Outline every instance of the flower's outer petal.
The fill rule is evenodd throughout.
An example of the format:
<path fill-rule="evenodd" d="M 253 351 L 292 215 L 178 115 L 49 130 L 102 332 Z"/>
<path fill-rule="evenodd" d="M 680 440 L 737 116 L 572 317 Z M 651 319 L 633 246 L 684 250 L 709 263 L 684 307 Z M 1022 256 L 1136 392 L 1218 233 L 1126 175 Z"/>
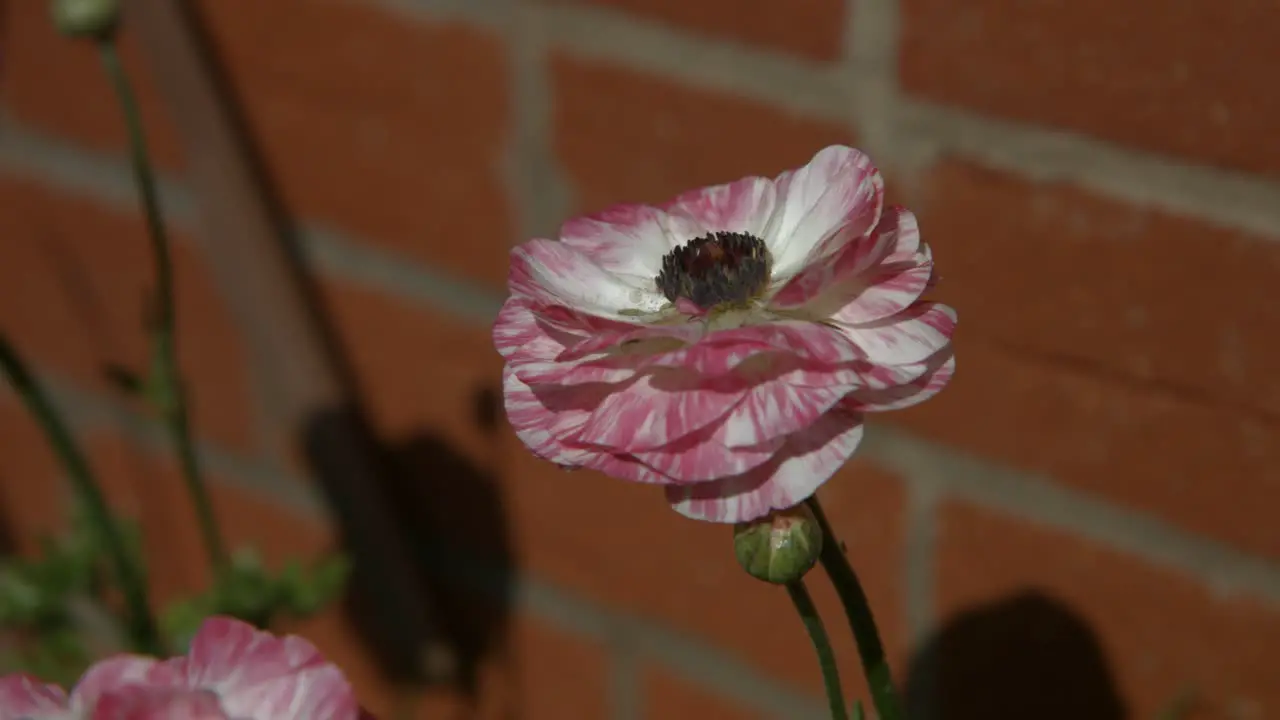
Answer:
<path fill-rule="evenodd" d="M 898 206 L 886 211 L 873 233 L 849 242 L 831 261 L 815 263 L 805 267 L 770 299 L 770 305 L 775 308 L 789 309 L 805 306 L 813 317 L 825 318 L 842 309 L 878 283 L 923 266 L 932 267 L 932 257 L 921 243 L 918 225 L 913 214 Z M 881 317 L 906 307 L 924 291 L 922 286 L 914 296 L 894 309 L 876 316 Z M 849 321 L 872 320 L 877 317 L 851 317 Z"/>
<path fill-rule="evenodd" d="M 607 389 L 599 385 L 542 386 L 537 393 L 519 378 L 513 369 L 509 367 L 504 370 L 504 399 L 507 418 L 518 438 L 537 456 L 563 466 L 578 466 L 601 451 L 570 447 L 565 444 L 565 438 L 577 437 L 595 409 L 602 400 Z"/>
<path fill-rule="evenodd" d="M 922 302 L 899 314 L 870 323 L 847 324 L 843 323 L 832 323 L 837 327 L 865 353 L 869 361 L 876 364 L 892 366 L 919 363 L 950 345 L 957 319 L 954 309 L 940 303 Z"/>
<path fill-rule="evenodd" d="M 860 151 L 845 146 L 832 146 L 819 151 L 805 167 L 781 174 L 777 180 L 777 206 L 766 238 L 773 256 L 773 274 L 775 278 L 787 279 L 809 266 L 831 257 L 847 243 L 863 236 L 876 226 L 883 202 L 883 180 L 869 158 Z"/>
<path fill-rule="evenodd" d="M 676 440 L 668 445 L 656 450 L 630 453 L 639 461 L 681 484 L 702 483 L 724 477 L 737 476 L 750 471 L 770 461 L 786 442 L 785 438 L 780 437 L 764 441 L 760 445 L 730 449 L 724 443 L 724 425 L 711 426 Z"/>
<path fill-rule="evenodd" d="M 700 225 L 703 232 L 735 232 L 746 233 L 763 238 L 767 232 L 775 209 L 776 191 L 772 180 L 760 177 L 747 177 L 731 183 L 701 188 L 684 193 L 665 205 L 663 209 L 674 215 L 682 215 L 692 218 Z"/>
<path fill-rule="evenodd" d="M 259 720 L 310 720 L 318 718 L 337 720 L 356 720 L 361 712 L 351 687 L 338 668 L 325 661 L 313 644 L 298 636 L 277 637 L 236 619 L 227 617 L 211 617 L 203 623 L 192 640 L 184 666 L 189 687 L 209 688 L 216 691 L 226 712 L 232 717 Z"/>
<path fill-rule="evenodd" d="M 89 720 L 231 720 L 223 709 L 216 694 L 210 690 L 142 685 L 133 685 L 117 688 L 106 692 L 93 707 Z M 267 716 L 248 716 L 250 720 L 257 720 Z"/>
<path fill-rule="evenodd" d="M 754 386 L 742 401 L 723 420 L 724 429 L 722 440 L 725 446 L 733 449 L 762 445 L 772 440 L 805 430 L 840 402 L 842 398 L 862 384 L 860 374 L 849 370 L 831 371 L 817 371 L 800 368 Z"/>
<path fill-rule="evenodd" d="M 662 258 L 672 250 L 704 232 L 696 221 L 690 217 L 672 216 L 658 208 L 642 205 L 618 205 L 595 214 L 571 219 L 561 227 L 560 240 L 633 287 L 656 289 L 654 279 L 661 269 Z"/>
<path fill-rule="evenodd" d="M 512 296 L 527 299 L 536 304 L 567 307 L 583 312 L 620 321 L 628 320 L 625 311 L 654 312 L 667 303 L 655 290 L 649 291 L 632 286 L 591 260 L 588 256 L 566 243 L 544 239 L 533 239 L 515 247 L 511 252 L 508 286 Z"/>
<path fill-rule="evenodd" d="M 952 348 L 948 347 L 924 363 L 926 370 L 916 379 L 906 384 L 880 389 L 865 389 L 853 392 L 848 398 L 850 405 L 863 412 L 878 412 L 902 409 L 913 406 L 933 397 L 949 383 L 955 371 L 955 356 Z"/>
<path fill-rule="evenodd" d="M 65 710 L 67 706 L 67 697 L 65 692 L 55 684 L 48 684 L 29 674 L 19 673 L 0 677 L 0 720 L 20 720 L 27 717 L 37 717 L 44 713 L 54 714 Z"/>
<path fill-rule="evenodd" d="M 806 431 L 791 436 L 772 461 L 743 475 L 692 485 L 670 485 L 665 488 L 667 498 L 677 512 L 694 519 L 725 523 L 744 522 L 759 519 L 771 511 L 793 506 L 807 499 L 853 455 L 863 435 L 862 416 L 841 405 L 830 411 Z"/>
<path fill-rule="evenodd" d="M 585 423 L 576 439 L 580 443 L 607 448 L 612 451 L 633 453 L 662 447 L 714 424 L 745 396 L 748 386 L 741 381 L 708 383 L 694 373 L 678 369 L 658 369 L 640 377 L 625 388 L 604 396 Z"/>
<path fill-rule="evenodd" d="M 544 325 L 538 322 L 538 317 L 525 301 L 518 298 L 509 298 L 500 310 L 492 330 L 495 347 L 507 362 L 525 362 L 552 359 L 565 350 L 565 342 L 581 342 L 583 338 L 562 333 L 555 335 Z"/>
<path fill-rule="evenodd" d="M 94 708 L 101 696 L 121 687 L 139 685 L 154 687 L 180 687 L 184 682 L 182 674 L 174 668 L 172 664 L 149 657 L 137 655 L 116 655 L 96 662 L 81 677 L 71 693 L 71 705 L 75 708 Z"/>

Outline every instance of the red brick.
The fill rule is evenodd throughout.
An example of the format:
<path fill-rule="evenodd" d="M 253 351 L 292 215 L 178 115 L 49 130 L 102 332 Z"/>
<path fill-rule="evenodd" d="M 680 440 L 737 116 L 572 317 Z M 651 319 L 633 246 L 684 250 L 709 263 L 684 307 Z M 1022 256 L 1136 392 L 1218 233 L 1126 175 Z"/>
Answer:
<path fill-rule="evenodd" d="M 554 145 L 575 186 L 580 209 L 589 211 L 620 202 L 661 202 L 692 187 L 731 181 L 746 175 L 771 175 L 806 162 L 825 145 L 851 142 L 851 131 L 841 126 L 799 116 L 743 98 L 682 86 L 661 78 L 612 67 L 587 64 L 565 56 L 554 56 L 551 62 L 555 103 Z"/>
<path fill-rule="evenodd" d="M 1013 353 L 964 335 L 956 342 L 959 370 L 951 385 L 939 396 L 915 408 L 882 418 L 937 441 L 1038 473 L 1198 533 L 1273 557 L 1280 553 L 1280 538 L 1266 510 L 1275 494 L 1280 458 L 1280 427 L 1269 419 L 1242 415 L 1233 409 L 1177 396 L 1080 369 L 1068 363 L 1044 361 Z"/>
<path fill-rule="evenodd" d="M 765 673 L 820 694 L 822 688 L 817 663 L 803 628 L 783 588 L 766 585 L 747 576 L 734 560 L 730 526 L 688 520 L 672 511 L 655 488 L 626 483 L 588 471 L 566 472 L 531 456 L 513 436 L 506 458 L 504 488 L 520 563 L 536 576 L 570 588 L 601 603 L 672 625 L 676 629 L 721 647 Z M 901 659 L 906 642 L 900 570 L 903 536 L 903 491 L 895 478 L 857 460 L 825 486 L 822 497 L 838 533 L 847 542 L 851 559 L 862 577 L 893 660 Z M 819 571 L 810 576 L 810 589 L 837 644 L 840 663 L 850 678 L 858 677 L 857 659 L 833 590 Z"/>
<path fill-rule="evenodd" d="M 149 342 L 143 323 L 144 296 L 154 284 L 151 254 L 143 225 L 137 218 L 21 180 L 0 176 L 0 207 L 7 208 L 0 236 L 0 297 L 0 327 L 31 363 L 70 378 L 88 389 L 107 390 L 102 368 L 110 361 L 142 372 L 149 357 Z M 241 353 L 240 339 L 201 257 L 190 242 L 175 242 L 174 255 L 180 363 L 188 382 L 196 429 L 225 444 L 244 448 L 251 443 L 251 401 L 248 389 L 248 371 Z"/>
<path fill-rule="evenodd" d="M 439 435 L 479 464 L 493 460 L 493 436 L 480 425 L 481 409 L 492 410 L 501 386 L 502 360 L 494 348 L 488 325 L 466 322 L 412 304 L 388 293 L 329 277 L 322 284 L 323 299 L 362 387 L 377 425 L 390 439 L 404 438 L 425 430 Z"/>
<path fill-rule="evenodd" d="M 1273 369 L 1280 365 L 1280 344 L 1274 341 L 1280 325 L 1280 305 L 1262 300 L 1262 289 L 1280 285 L 1280 240 L 1221 229 L 1198 221 L 1103 198 L 1060 184 L 1035 184 L 1011 175 L 958 162 L 945 162 L 928 172 L 917 207 L 923 230 L 935 249 L 943 281 L 937 293 L 958 308 L 965 337 L 977 336 L 1066 363 L 1096 368 L 1100 374 L 1120 375 L 1210 404 L 1280 415 L 1280 383 Z"/>
<path fill-rule="evenodd" d="M 52 27 L 47 2 L 9 2 L 0 7 L 0 46 L 5 47 L 5 72 L 0 87 L 0 101 L 14 118 L 43 132 L 66 136 L 97 150 L 123 150 L 126 146 L 126 133 L 120 109 L 92 42 L 64 38 Z M 145 62 L 126 23 L 120 38 L 120 51 L 124 65 L 137 94 L 150 148 L 157 162 L 166 167 L 180 166 L 181 154 L 167 114 L 157 96 Z"/>
<path fill-rule="evenodd" d="M 1273 670 L 1280 661 L 1280 615 L 1275 607 L 1248 596 L 1219 594 L 1176 572 L 1152 567 L 1138 559 L 1054 530 L 958 504 L 944 507 L 938 546 L 937 594 L 944 619 L 974 608 L 992 610 L 992 605 L 1029 590 L 1038 592 L 1068 614 L 1060 619 L 1041 612 L 1041 625 L 1025 628 L 1013 616 L 988 615 L 989 632 L 973 639 L 984 647 L 963 649 L 996 662 L 1007 669 L 1024 662 L 1047 670 L 1055 650 L 1041 646 L 1039 656 L 1005 656 L 997 643 L 1000 629 L 1047 633 L 1069 629 L 1058 638 L 1088 645 L 1088 640 L 1069 627 L 1081 624 L 1096 637 L 1128 712 L 1116 715 L 1085 707 L 1076 717 L 1152 717 L 1188 688 L 1198 697 L 1196 718 L 1261 718 L 1280 713 L 1280 688 L 1275 684 Z M 1086 667 L 1063 667 L 1053 685 L 1071 693 L 1073 683 L 1089 673 Z M 981 707 L 969 707 L 972 715 L 982 716 Z M 974 704 L 995 709 L 994 703 L 978 701 Z M 980 691 L 964 694 L 972 698 L 984 697 Z"/>
<path fill-rule="evenodd" d="M 672 720 L 714 718 L 718 720 L 762 720 L 767 716 L 691 683 L 669 669 L 653 666 L 644 671 L 644 717 L 648 720 Z"/>
<path fill-rule="evenodd" d="M 456 25 L 436 25 L 389 13 L 352 0 L 288 0 L 268 3 L 203 3 L 208 20 L 270 171 L 291 211 L 362 236 L 411 259 L 440 265 L 494 285 L 504 283 L 512 227 L 500 169 L 509 125 L 505 50 L 498 37 Z"/>
<path fill-rule="evenodd" d="M 766 0 L 720 0 L 716 2 L 686 3 L 679 0 L 584 0 L 588 4 L 613 8 L 693 32 L 737 42 L 744 45 L 774 50 L 822 61 L 833 61 L 840 57 L 846 3 L 842 0 L 799 0 L 784 5 Z"/>
<path fill-rule="evenodd" d="M 66 495 L 62 469 L 44 434 L 25 407 L 11 391 L 7 382 L 0 382 L 0 437 L 4 438 L 4 454 L 0 469 L 0 553 L 12 549 L 27 553 L 39 551 L 39 538 L 52 535 L 62 528 L 66 510 Z"/>
<path fill-rule="evenodd" d="M 1250 70 L 1280 64 L 1280 51 L 1269 39 L 1280 16 L 1280 9 L 1267 0 L 1230 0 L 1220 3 L 1127 3 L 1122 7 L 1105 0 L 1070 2 L 995 0 L 962 4 L 947 0 L 906 0 L 903 5 L 903 36 L 900 53 L 901 81 L 908 92 L 933 100 L 999 116 L 1075 130 L 1127 145 L 1268 174 L 1280 173 L 1280 149 L 1272 140 L 1280 105 L 1267 74 Z"/>

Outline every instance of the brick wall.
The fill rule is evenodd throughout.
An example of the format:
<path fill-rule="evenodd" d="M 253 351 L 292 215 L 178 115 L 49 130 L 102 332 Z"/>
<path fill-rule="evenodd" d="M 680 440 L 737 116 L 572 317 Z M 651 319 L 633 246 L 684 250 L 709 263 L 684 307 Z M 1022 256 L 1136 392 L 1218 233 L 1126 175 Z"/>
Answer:
<path fill-rule="evenodd" d="M 693 185 L 792 167 L 833 141 L 864 146 L 884 169 L 892 196 L 916 209 L 945 276 L 941 292 L 960 310 L 959 375 L 936 401 L 877 421 L 860 456 L 821 492 L 866 580 L 899 676 L 921 708 L 940 696 L 952 704 L 944 717 L 1147 718 L 1188 689 L 1200 697 L 1198 717 L 1246 720 L 1280 715 L 1280 535 L 1274 518 L 1280 491 L 1280 308 L 1268 295 L 1280 280 L 1280 102 L 1266 71 L 1280 62 L 1270 38 L 1280 10 L 1264 0 L 1177 3 L 1021 0 L 737 0 L 282 0 L 206 2 L 202 6 L 279 191 L 300 225 L 330 313 L 366 391 L 381 436 L 397 454 L 438 458 L 418 496 L 449 545 L 495 582 L 473 584 L 459 607 L 496 607 L 477 621 L 504 639 L 478 662 L 478 700 L 446 687 L 428 692 L 433 717 L 495 716 L 514 706 L 524 718 L 822 717 L 816 665 L 783 593 L 751 582 L 734 565 L 725 528 L 681 520 L 652 491 L 535 462 L 504 427 L 486 429 L 475 407 L 495 390 L 500 365 L 487 337 L 513 240 L 552 232 L 564 216 L 619 201 L 656 201 Z M 162 593 L 198 583 L 197 543 L 157 429 L 101 380 L 101 363 L 142 359 L 138 304 L 147 281 L 145 244 L 122 159 L 122 129 L 89 49 L 55 38 L 41 2 L 3 2 L 0 81 L 0 325 L 36 361 L 70 412 L 118 500 L 166 542 L 152 552 Z M 269 558 L 323 549 L 335 542 L 322 505 L 292 460 L 273 451 L 241 332 L 207 266 L 175 136 L 130 44 L 181 245 L 178 256 L 183 361 L 193 385 L 197 426 L 230 535 L 263 546 Z M 53 463 L 11 395 L 0 396 L 0 509 L 22 544 L 57 525 L 63 505 Z M 301 627 L 345 665 L 374 710 L 390 708 L 393 689 L 337 612 Z M 832 594 L 821 586 L 820 600 L 838 629 Z M 985 689 L 1002 672 L 1003 707 Z M 842 668 L 852 684 L 857 659 L 845 648 Z"/>

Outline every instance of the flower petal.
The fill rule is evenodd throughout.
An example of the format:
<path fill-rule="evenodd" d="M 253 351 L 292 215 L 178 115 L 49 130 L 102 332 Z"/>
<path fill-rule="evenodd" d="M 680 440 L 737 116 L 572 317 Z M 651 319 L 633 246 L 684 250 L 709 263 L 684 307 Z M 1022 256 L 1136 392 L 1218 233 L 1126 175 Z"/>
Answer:
<path fill-rule="evenodd" d="M 567 243 L 543 239 L 533 239 L 512 249 L 508 285 L 512 295 L 548 305 L 565 307 L 621 321 L 629 319 L 622 311 L 655 312 L 667 303 L 654 289 L 647 290 L 628 284 Z"/>
<path fill-rule="evenodd" d="M 950 343 L 957 320 L 955 311 L 948 306 L 938 303 L 927 302 L 918 304 L 899 314 L 869 323 L 850 323 L 832 322 L 837 327 L 865 353 L 871 362 L 889 366 L 919 363 L 946 347 Z"/>
<path fill-rule="evenodd" d="M 681 484 L 707 482 L 730 476 L 738 476 L 769 462 L 786 442 L 785 438 L 779 437 L 763 441 L 760 445 L 742 447 L 731 449 L 724 444 L 724 424 L 719 424 L 682 437 L 666 446 L 656 450 L 630 453 L 636 459 Z"/>
<path fill-rule="evenodd" d="M 772 461 L 743 475 L 692 485 L 668 485 L 665 489 L 667 498 L 676 511 L 690 518 L 723 523 L 745 522 L 763 517 L 772 511 L 793 506 L 808 498 L 851 457 L 863 436 L 862 415 L 838 405 L 806 431 L 791 436 Z"/>
<path fill-rule="evenodd" d="M 850 405 L 863 412 L 878 412 L 903 409 L 920 403 L 934 396 L 948 384 L 954 374 L 955 366 L 955 356 L 952 348 L 948 347 L 924 363 L 925 371 L 916 379 L 906 384 L 880 389 L 865 389 L 856 391 L 848 397 Z"/>
<path fill-rule="evenodd" d="M 298 636 L 277 637 L 233 618 L 215 617 L 205 621 L 193 638 L 184 666 L 189 687 L 204 687 L 216 690 L 226 712 L 231 716 L 267 720 L 307 720 L 315 718 L 332 718 L 336 720 L 357 720 L 360 710 L 351 688 L 339 669 L 325 661 L 313 644 Z"/>
<path fill-rule="evenodd" d="M 692 190 L 681 195 L 662 207 L 673 215 L 682 215 L 693 219 L 701 228 L 703 232 L 743 232 L 762 238 L 766 235 L 775 208 L 776 194 L 775 186 L 772 180 L 760 177 L 746 177 L 735 182 Z"/>
<path fill-rule="evenodd" d="M 830 261 L 810 264 L 784 285 L 769 301 L 771 307 L 787 309 L 817 305 L 808 311 L 813 317 L 825 318 L 882 280 L 923 265 L 933 266 L 931 255 L 923 248 L 917 223 L 913 214 L 899 207 L 889 209 L 872 233 L 849 242 Z M 899 309 L 919 297 L 919 292 Z"/>
<path fill-rule="evenodd" d="M 659 368 L 638 378 L 635 382 L 602 398 L 581 429 L 574 442 L 607 448 L 614 452 L 624 452 L 634 454 L 663 447 L 715 423 L 743 398 L 748 388 L 743 382 L 706 382 L 693 372 Z M 661 467 L 655 466 L 659 471 L 667 472 Z M 641 461 L 649 462 L 641 455 Z"/>
<path fill-rule="evenodd" d="M 216 694 L 207 690 L 139 685 L 133 685 L 110 690 L 100 698 L 93 708 L 91 720 L 230 720 L 223 710 Z"/>
<path fill-rule="evenodd" d="M 67 695 L 58 685 L 45 683 L 33 675 L 18 673 L 0 677 L 0 720 L 16 720 L 45 713 L 58 713 L 67 707 Z"/>
<path fill-rule="evenodd" d="M 656 289 L 654 279 L 660 270 L 663 257 L 670 251 L 704 232 L 697 221 L 687 216 L 672 216 L 661 209 L 644 205 L 618 205 L 595 214 L 569 220 L 561 227 L 560 236 L 563 243 L 635 287 Z"/>
<path fill-rule="evenodd" d="M 883 180 L 867 155 L 855 149 L 842 146 L 831 146 L 820 151 L 803 167 L 777 177 L 777 208 L 766 240 L 773 255 L 774 278 L 786 279 L 840 250 L 844 244 L 869 232 L 877 223 L 883 200 Z"/>
<path fill-rule="evenodd" d="M 507 418 L 518 438 L 537 456 L 563 466 L 578 466 L 600 451 L 569 447 L 564 443 L 565 438 L 577 436 L 603 398 L 603 387 L 595 385 L 544 386 L 539 394 L 520 379 L 511 367 L 504 370 L 504 399 Z"/>
<path fill-rule="evenodd" d="M 71 693 L 71 706 L 77 708 L 94 708 L 101 696 L 121 687 L 136 685 L 156 687 L 175 687 L 183 685 L 183 676 L 171 663 L 140 655 L 117 655 L 96 662 L 82 675 Z"/>

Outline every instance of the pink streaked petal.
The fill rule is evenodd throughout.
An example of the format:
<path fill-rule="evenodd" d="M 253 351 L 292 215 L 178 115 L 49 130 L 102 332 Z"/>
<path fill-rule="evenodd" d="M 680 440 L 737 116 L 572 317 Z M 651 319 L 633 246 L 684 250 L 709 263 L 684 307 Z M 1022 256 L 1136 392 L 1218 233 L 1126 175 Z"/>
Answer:
<path fill-rule="evenodd" d="M 188 686 L 211 688 L 217 692 L 226 711 L 234 717 L 288 720 L 324 717 L 336 720 L 357 719 L 360 709 L 351 688 L 338 668 L 326 662 L 314 645 L 300 637 L 292 635 L 277 637 L 233 618 L 213 617 L 204 622 L 194 637 L 184 663 Z"/>
<path fill-rule="evenodd" d="M 889 388 L 874 390 L 869 389 L 853 392 L 848 399 L 850 405 L 863 412 L 879 412 L 904 409 L 913 406 L 933 397 L 947 385 L 954 374 L 955 366 L 955 358 L 953 349 L 949 347 L 925 363 L 926 370 L 912 382 Z"/>
<path fill-rule="evenodd" d="M 901 365 L 919 363 L 943 349 L 950 343 L 956 324 L 955 310 L 945 305 L 925 302 L 919 304 L 900 314 L 870 323 L 856 324 L 835 323 L 854 343 L 865 352 L 870 362 L 886 365 Z"/>
<path fill-rule="evenodd" d="M 715 423 L 743 398 L 748 388 L 744 383 L 707 384 L 697 374 L 677 369 L 660 369 L 642 376 L 622 390 L 609 394 L 600 401 L 574 441 L 637 455 L 642 451 L 663 447 Z M 653 466 L 660 471 L 667 472 L 662 466 Z M 641 461 L 649 462 L 643 455 Z"/>
<path fill-rule="evenodd" d="M 800 307 L 817 301 L 830 308 L 845 304 L 823 299 L 832 289 L 846 297 L 853 297 L 861 289 L 874 282 L 871 278 L 893 274 L 932 260 L 930 255 L 918 253 L 921 247 L 919 230 L 914 215 L 900 207 L 889 208 L 873 232 L 850 241 L 831 261 L 814 263 L 804 268 L 781 288 L 770 300 L 771 307 L 788 309 Z"/>
<path fill-rule="evenodd" d="M 776 194 L 773 181 L 762 177 L 747 177 L 731 183 L 698 189 L 684 193 L 662 207 L 671 214 L 689 216 L 706 232 L 743 232 L 764 238 L 774 211 Z"/>
<path fill-rule="evenodd" d="M 869 323 L 889 317 L 905 310 L 918 300 L 925 290 L 933 273 L 933 265 L 929 264 L 917 264 L 870 279 L 866 287 L 833 288 L 814 301 L 808 308 L 817 317 L 824 317 L 839 323 L 854 324 Z"/>
<path fill-rule="evenodd" d="M 767 238 L 773 256 L 775 277 L 789 278 L 804 268 L 836 253 L 847 243 L 868 233 L 877 224 L 883 200 L 883 180 L 867 155 L 850 147 L 831 146 L 817 153 L 806 166 L 779 176 L 777 180 L 777 207 Z"/>
<path fill-rule="evenodd" d="M 74 708 L 93 708 L 99 697 L 120 687 L 138 685 L 157 687 L 175 687 L 183 684 L 183 676 L 171 663 L 144 656 L 128 655 L 118 655 L 98 661 L 83 674 L 73 690 L 70 700 Z"/>
<path fill-rule="evenodd" d="M 237 683 L 233 688 L 220 690 L 218 699 L 231 717 L 258 720 L 314 720 L 318 718 L 331 718 L 335 720 L 359 720 L 362 712 L 355 699 L 352 689 L 340 670 L 332 665 L 307 667 L 276 678 Z"/>
<path fill-rule="evenodd" d="M 90 720 L 229 720 L 220 703 L 216 694 L 209 690 L 134 685 L 115 689 L 104 694 L 94 706 Z M 250 716 L 254 720 L 258 718 Z"/>
<path fill-rule="evenodd" d="M 519 379 L 513 369 L 508 367 L 504 372 L 504 399 L 507 418 L 518 438 L 537 456 L 564 466 L 578 466 L 596 452 L 565 446 L 564 438 L 578 435 L 604 396 L 599 386 L 548 386 L 539 394 Z"/>
<path fill-rule="evenodd" d="M 550 359 L 564 351 L 564 341 L 581 342 L 580 337 L 557 333 L 554 337 L 551 331 L 538 321 L 538 317 L 523 299 L 509 298 L 499 312 L 492 330 L 494 344 L 499 353 L 510 362 Z"/>
<path fill-rule="evenodd" d="M 24 717 L 35 716 L 46 713 L 57 713 L 67 708 L 67 695 L 58 685 L 45 683 L 34 676 L 23 673 L 18 673 L 0 677 L 0 720 L 19 720 Z"/>
<path fill-rule="evenodd" d="M 595 214 L 570 220 L 561 227 L 561 241 L 580 252 L 603 268 L 618 276 L 633 286 L 648 287 L 661 269 L 661 261 L 666 253 L 703 233 L 697 222 L 687 217 L 672 217 L 662 209 L 643 205 L 618 205 Z"/>
<path fill-rule="evenodd" d="M 599 471 L 611 477 L 644 484 L 667 485 L 676 481 L 628 455 L 616 455 L 609 453 L 597 453 L 588 458 L 582 463 L 581 467 Z"/>
<path fill-rule="evenodd" d="M 533 239 L 512 249 L 508 285 L 512 296 L 525 298 L 535 303 L 568 307 L 582 312 L 623 321 L 627 319 L 621 312 L 627 310 L 655 311 L 665 304 L 665 299 L 654 291 L 647 291 L 629 285 L 582 253 L 566 243 L 543 239 Z"/>
<path fill-rule="evenodd" d="M 798 370 L 782 378 L 762 383 L 752 388 L 745 398 L 724 419 L 723 443 L 729 448 L 740 448 L 760 445 L 774 439 L 801 431 L 821 417 L 857 386 L 854 373 L 820 373 Z"/>
<path fill-rule="evenodd" d="M 679 484 L 703 483 L 748 472 L 770 461 L 785 444 L 785 438 L 780 437 L 764 441 L 761 445 L 729 449 L 723 444 L 721 428 L 715 428 L 709 437 L 699 437 L 707 434 L 702 432 L 680 439 L 668 446 L 657 450 L 632 453 L 633 457 Z"/>
<path fill-rule="evenodd" d="M 744 522 L 763 517 L 773 510 L 791 507 L 807 499 L 852 456 L 863 436 L 862 416 L 838 405 L 806 431 L 792 436 L 771 462 L 742 475 L 694 485 L 670 485 L 665 488 L 667 498 L 677 512 L 694 519 L 725 523 Z"/>

